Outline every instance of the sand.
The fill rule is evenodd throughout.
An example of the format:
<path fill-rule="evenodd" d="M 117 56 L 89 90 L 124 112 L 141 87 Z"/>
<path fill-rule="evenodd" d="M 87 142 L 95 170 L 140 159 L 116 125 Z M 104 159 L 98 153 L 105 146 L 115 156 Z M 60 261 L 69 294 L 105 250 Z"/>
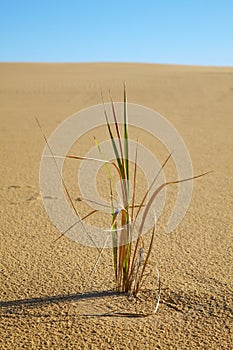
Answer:
<path fill-rule="evenodd" d="M 0 183 L 1 279 L 1 349 L 230 349 L 232 344 L 233 324 L 232 297 L 233 293 L 232 276 L 233 248 L 232 244 L 233 148 L 233 68 L 201 67 L 142 64 L 15 64 L 1 63 L 0 68 L 0 107 L 1 179 Z M 161 300 L 157 315 L 142 318 L 112 315 L 114 311 L 130 312 L 150 310 L 157 297 L 156 281 L 150 278 L 138 300 L 130 301 L 124 296 L 111 294 L 112 282 L 111 251 L 106 251 L 93 278 L 93 282 L 84 295 L 80 294 L 98 254 L 95 248 L 85 247 L 64 237 L 53 244 L 60 232 L 50 222 L 42 203 L 39 186 L 39 169 L 44 140 L 34 118 L 38 117 L 48 137 L 60 123 L 78 110 L 100 103 L 100 86 L 106 95 L 109 87 L 115 101 L 122 101 L 122 87 L 124 78 L 127 82 L 129 101 L 152 108 L 164 115 L 177 129 L 182 136 L 190 152 L 195 175 L 210 170 L 215 171 L 195 182 L 191 205 L 184 219 L 172 235 L 165 234 L 163 228 L 176 195 L 176 189 L 168 191 L 167 205 L 158 225 L 156 240 L 151 260 L 152 271 L 158 261 L 161 277 Z M 141 141 L 153 148 L 153 143 L 142 132 Z M 83 140 L 79 149 L 81 153 L 85 151 L 88 141 Z M 109 316 L 84 316 L 109 312 Z M 162 161 L 164 154 L 161 149 L 158 156 Z M 169 176 L 174 179 L 171 165 Z M 77 195 L 71 185 L 72 196 Z"/>

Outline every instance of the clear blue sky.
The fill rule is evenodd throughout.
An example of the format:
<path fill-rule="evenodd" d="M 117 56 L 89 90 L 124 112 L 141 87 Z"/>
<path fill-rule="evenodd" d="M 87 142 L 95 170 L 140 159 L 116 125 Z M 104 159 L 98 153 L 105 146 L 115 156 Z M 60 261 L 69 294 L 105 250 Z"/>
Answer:
<path fill-rule="evenodd" d="M 66 0 L 0 0 L 0 61 L 53 62 L 94 62 L 98 61 L 167 63 L 205 65 L 233 65 L 233 0 L 113 0 Z"/>

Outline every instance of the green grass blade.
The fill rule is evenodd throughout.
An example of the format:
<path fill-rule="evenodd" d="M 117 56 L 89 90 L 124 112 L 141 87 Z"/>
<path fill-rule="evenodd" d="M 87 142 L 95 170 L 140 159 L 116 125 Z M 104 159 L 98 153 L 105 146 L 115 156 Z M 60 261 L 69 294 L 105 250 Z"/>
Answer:
<path fill-rule="evenodd" d="M 110 95 L 112 110 L 113 115 L 115 124 L 116 131 L 119 143 L 119 147 L 120 151 L 122 165 L 124 176 L 123 175 L 124 180 L 126 178 L 125 169 L 124 158 L 122 146 L 121 142 L 121 138 L 120 131 L 116 115 L 116 113 L 113 101 L 111 95 Z"/>
<path fill-rule="evenodd" d="M 101 92 L 102 101 L 104 110 L 104 114 L 108 130 L 111 140 L 113 148 L 118 165 L 118 166 L 120 170 L 121 175 L 122 179 L 124 177 L 124 173 L 123 168 L 121 162 L 121 158 L 120 158 L 118 150 L 116 144 L 115 139 L 112 132 L 110 124 L 108 119 L 107 112 L 105 107 L 105 103 L 104 102 L 102 93 Z"/>
<path fill-rule="evenodd" d="M 110 182 L 110 190 L 111 200 L 112 218 L 112 223 L 111 227 L 112 233 L 113 253 L 113 258 L 115 277 L 116 282 L 117 284 L 118 272 L 118 267 L 117 269 L 118 263 L 118 250 L 117 233 L 116 231 L 117 227 L 116 218 L 117 218 L 116 214 L 114 210 L 113 199 L 113 193 L 111 184 L 111 180 Z"/>
<path fill-rule="evenodd" d="M 131 220 L 133 223 L 134 217 L 135 202 L 136 190 L 136 186 L 137 170 L 137 163 L 138 147 L 138 139 L 137 141 L 136 151 L 135 158 L 134 168 L 133 183 L 133 194 L 132 199 L 131 216 Z M 143 206 L 143 203 L 142 204 Z"/>
<path fill-rule="evenodd" d="M 111 130 L 111 128 L 107 117 L 106 115 L 106 120 L 108 129 L 112 144 L 115 155 L 118 165 L 119 168 L 121 173 L 122 179 L 124 176 L 124 172 L 121 162 L 121 158 L 120 158 L 118 150 L 116 144 L 113 134 Z"/>
<path fill-rule="evenodd" d="M 129 180 L 129 172 L 128 155 L 128 124 L 127 107 L 127 95 L 126 86 L 126 82 L 124 82 L 124 158 L 126 175 L 126 179 Z"/>

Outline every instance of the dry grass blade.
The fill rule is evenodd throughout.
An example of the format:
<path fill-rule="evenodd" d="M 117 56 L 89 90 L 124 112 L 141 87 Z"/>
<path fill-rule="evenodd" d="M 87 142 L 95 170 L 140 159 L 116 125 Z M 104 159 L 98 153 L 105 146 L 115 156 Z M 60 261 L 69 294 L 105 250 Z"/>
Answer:
<path fill-rule="evenodd" d="M 64 159 L 74 159 L 79 160 L 94 161 L 102 163 L 105 165 L 111 165 L 116 169 L 119 176 L 121 177 L 121 173 L 118 167 L 115 163 L 114 161 L 109 161 L 101 159 L 95 158 L 91 158 L 82 156 L 70 155 L 62 156 L 52 155 L 50 156 L 45 156 L 47 157 L 51 157 L 55 159 L 57 158 Z"/>
<path fill-rule="evenodd" d="M 51 154 L 51 156 L 53 159 L 59 176 L 61 180 L 67 196 L 74 211 L 76 215 L 79 219 L 79 222 L 81 222 L 82 227 L 84 231 L 88 236 L 98 251 L 99 251 L 99 249 L 94 242 L 92 237 L 86 229 L 80 217 L 80 215 L 77 210 L 71 197 L 65 182 L 63 177 L 60 171 L 54 155 L 52 150 L 49 144 L 46 136 L 44 132 L 38 119 L 37 117 L 36 120 L 44 139 L 47 146 Z"/>
<path fill-rule="evenodd" d="M 141 223 L 139 230 L 139 235 L 143 234 L 142 233 L 142 232 L 146 218 L 152 204 L 156 197 L 159 193 L 164 187 L 172 184 L 176 184 L 193 180 L 199 178 L 212 172 L 213 171 L 208 171 L 208 172 L 188 178 L 174 181 L 167 182 L 159 186 L 157 190 L 153 193 L 146 206 L 144 211 Z"/>
<path fill-rule="evenodd" d="M 36 120 L 36 121 L 40 129 L 46 144 L 51 154 L 51 156 L 53 159 L 59 175 L 61 179 L 62 183 L 68 198 L 73 209 L 76 215 L 79 217 L 79 215 L 75 207 L 64 180 L 62 175 L 60 171 L 54 155 L 52 150 L 49 144 L 46 136 L 44 132 L 38 119 L 37 117 Z"/>
<path fill-rule="evenodd" d="M 65 235 L 74 227 L 79 223 L 92 215 L 97 212 L 99 212 L 99 210 L 94 210 L 92 211 L 83 217 L 81 218 L 73 224 L 66 230 L 56 239 L 52 242 L 55 243 Z"/>
<path fill-rule="evenodd" d="M 145 194 L 141 202 L 141 204 L 137 212 L 135 219 L 136 220 L 142 208 L 149 193 L 159 176 L 161 172 L 164 168 L 171 157 L 172 156 L 172 152 L 171 152 L 166 159 L 160 168 L 156 175 L 151 184 L 145 193 Z"/>
<path fill-rule="evenodd" d="M 137 267 L 135 265 L 136 270 L 135 272 L 133 284 L 132 283 L 131 281 L 130 285 L 131 289 L 130 296 L 135 295 L 136 295 L 136 289 L 139 273 L 143 257 L 144 252 L 144 248 L 142 247 L 140 247 L 139 251 L 139 255 Z"/>
<path fill-rule="evenodd" d="M 137 294 L 139 290 L 141 281 L 142 281 L 142 278 L 144 274 L 145 270 L 146 267 L 151 253 L 154 240 L 155 232 L 155 227 L 156 223 L 153 227 L 152 235 L 148 251 L 146 257 L 146 258 L 143 264 L 142 270 L 138 279 L 137 283 L 135 287 L 134 293 Z"/>
<path fill-rule="evenodd" d="M 172 155 L 172 153 L 170 153 L 162 165 L 160 169 L 153 180 L 151 184 L 145 193 L 145 194 L 140 204 L 134 220 L 133 222 L 133 226 L 132 230 L 136 229 L 135 228 L 135 226 L 136 220 L 141 210 L 144 206 L 144 204 L 149 193 L 151 189 L 155 183 L 159 175 L 168 162 Z M 140 235 L 139 235 L 137 239 L 133 254 L 131 266 L 131 270 L 129 275 L 129 279 L 132 281 L 134 271 L 135 267 L 135 262 L 136 256 L 141 238 Z"/>

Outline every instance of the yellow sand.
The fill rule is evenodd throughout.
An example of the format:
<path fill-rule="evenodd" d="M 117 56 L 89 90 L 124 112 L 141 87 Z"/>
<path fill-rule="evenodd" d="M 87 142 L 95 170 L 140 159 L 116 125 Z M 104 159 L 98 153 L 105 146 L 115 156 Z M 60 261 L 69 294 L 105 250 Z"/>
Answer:
<path fill-rule="evenodd" d="M 0 188 L 1 274 L 1 349 L 207 349 L 230 349 L 232 338 L 232 267 L 233 249 L 232 245 L 233 147 L 233 68 L 195 67 L 163 65 L 128 64 L 15 64 L 1 63 L 0 68 L 0 113 L 1 177 Z M 168 191 L 167 208 L 159 223 L 154 249 L 151 260 L 151 271 L 158 261 L 161 277 L 161 301 L 157 315 L 145 318 L 127 317 L 88 317 L 84 315 L 118 312 L 150 311 L 152 302 L 156 302 L 156 283 L 145 282 L 144 291 L 137 301 L 130 301 L 122 296 L 100 294 L 112 288 L 111 251 L 106 251 L 93 278 L 92 286 L 88 286 L 86 294 L 79 296 L 99 253 L 95 249 L 84 247 L 65 238 L 53 243 L 60 232 L 51 224 L 42 204 L 39 187 L 39 171 L 40 159 L 44 146 L 44 140 L 35 121 L 37 116 L 48 136 L 65 119 L 80 109 L 100 103 L 100 87 L 107 96 L 109 87 L 114 100 L 122 101 L 123 80 L 127 80 L 128 100 L 155 109 L 167 118 L 181 134 L 190 152 L 195 174 L 214 169 L 213 173 L 196 181 L 191 204 L 185 218 L 174 233 L 169 236 L 164 233 L 163 228 L 169 215 L 170 203 L 174 203 L 176 191 Z M 148 144 L 148 138 L 142 132 L 140 141 Z M 85 150 L 85 139 L 80 146 L 80 153 Z M 177 174 L 171 172 L 169 177 L 175 179 Z"/>

